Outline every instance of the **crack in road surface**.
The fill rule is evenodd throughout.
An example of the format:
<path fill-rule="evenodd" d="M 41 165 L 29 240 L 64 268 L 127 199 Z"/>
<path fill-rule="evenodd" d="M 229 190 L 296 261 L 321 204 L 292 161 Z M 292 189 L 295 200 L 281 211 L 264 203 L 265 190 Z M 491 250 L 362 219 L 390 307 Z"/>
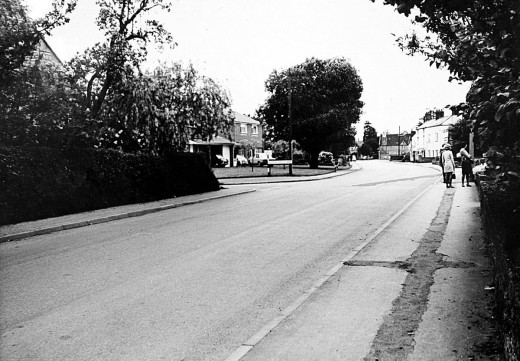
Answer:
<path fill-rule="evenodd" d="M 434 272 L 450 263 L 443 261 L 443 255 L 437 252 L 445 233 L 453 201 L 454 193 L 445 192 L 440 206 L 427 231 L 422 238 L 418 247 L 406 262 L 396 263 L 393 267 L 405 268 L 408 272 L 399 297 L 394 300 L 390 314 L 384 317 L 383 323 L 380 327 L 372 344 L 370 352 L 364 359 L 365 361 L 388 360 L 406 360 L 413 350 L 414 344 L 414 335 L 427 308 L 428 297 L 430 293 L 430 289 L 434 281 Z M 380 262 L 384 266 L 391 266 Z"/>

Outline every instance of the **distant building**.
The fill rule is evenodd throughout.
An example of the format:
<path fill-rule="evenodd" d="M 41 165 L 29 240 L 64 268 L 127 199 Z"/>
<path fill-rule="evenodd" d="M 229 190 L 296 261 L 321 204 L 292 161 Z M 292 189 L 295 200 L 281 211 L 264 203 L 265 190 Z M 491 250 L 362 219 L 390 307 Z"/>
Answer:
<path fill-rule="evenodd" d="M 448 130 L 450 126 L 455 124 L 461 119 L 460 116 L 454 115 L 445 115 L 445 113 L 450 112 L 450 110 L 436 110 L 430 118 L 425 115 L 424 123 L 418 126 L 412 139 L 410 153 L 410 160 L 418 162 L 429 162 L 439 157 L 441 148 L 445 143 L 449 143 L 449 135 Z"/>
<path fill-rule="evenodd" d="M 386 132 L 379 135 L 379 159 L 385 159 L 389 160 L 393 157 L 400 157 L 405 155 L 409 150 L 409 146 L 411 138 L 411 134 L 404 132 L 400 134 L 390 134 Z"/>

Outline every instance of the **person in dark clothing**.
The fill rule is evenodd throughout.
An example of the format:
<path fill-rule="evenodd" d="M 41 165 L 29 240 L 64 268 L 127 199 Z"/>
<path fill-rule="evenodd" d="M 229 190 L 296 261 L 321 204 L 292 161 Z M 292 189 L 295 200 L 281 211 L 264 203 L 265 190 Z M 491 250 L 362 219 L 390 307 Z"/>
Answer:
<path fill-rule="evenodd" d="M 442 155 L 444 151 L 444 148 L 445 144 L 443 144 L 441 150 L 440 148 L 439 159 L 439 164 L 442 170 L 442 173 L 443 183 L 446 183 L 446 180 L 444 171 L 443 160 Z"/>
<path fill-rule="evenodd" d="M 462 177 L 462 187 L 464 187 L 464 182 L 466 179 L 466 183 L 468 187 L 471 187 L 469 183 L 470 179 L 473 175 L 472 166 L 473 161 L 471 156 L 467 151 L 466 146 L 467 148 L 467 145 L 463 145 L 465 146 L 460 150 L 461 159 Z"/>

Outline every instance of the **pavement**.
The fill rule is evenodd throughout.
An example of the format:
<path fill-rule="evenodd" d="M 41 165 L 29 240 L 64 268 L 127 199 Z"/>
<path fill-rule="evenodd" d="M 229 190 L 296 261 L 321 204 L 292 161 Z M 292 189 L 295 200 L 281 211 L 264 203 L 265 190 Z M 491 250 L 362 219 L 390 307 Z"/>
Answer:
<path fill-rule="evenodd" d="M 490 262 L 486 254 L 477 187 L 462 188 L 459 176 L 453 189 L 447 189 L 439 181 L 408 204 L 387 223 L 324 275 L 312 288 L 306 291 L 267 325 L 236 348 L 226 361 L 271 360 L 433 360 L 498 360 L 496 325 L 493 316 L 493 277 Z M 0 227 L 0 242 L 15 241 L 26 237 L 156 212 L 166 209 L 254 192 L 254 189 L 228 189 L 224 187 L 218 191 L 141 204 L 123 206 Z M 354 162 L 350 170 L 306 178 L 298 177 L 252 179 L 226 180 L 222 184 L 246 184 L 319 180 L 348 174 L 362 168 Z"/>

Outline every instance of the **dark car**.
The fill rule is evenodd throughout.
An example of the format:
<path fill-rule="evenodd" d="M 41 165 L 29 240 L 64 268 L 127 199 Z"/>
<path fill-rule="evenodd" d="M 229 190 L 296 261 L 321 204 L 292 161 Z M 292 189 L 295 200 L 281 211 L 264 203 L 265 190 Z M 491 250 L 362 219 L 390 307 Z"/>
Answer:
<path fill-rule="evenodd" d="M 212 167 L 224 167 L 228 164 L 228 160 L 224 157 L 223 156 L 218 154 L 214 154 L 213 156 L 212 154 Z"/>

